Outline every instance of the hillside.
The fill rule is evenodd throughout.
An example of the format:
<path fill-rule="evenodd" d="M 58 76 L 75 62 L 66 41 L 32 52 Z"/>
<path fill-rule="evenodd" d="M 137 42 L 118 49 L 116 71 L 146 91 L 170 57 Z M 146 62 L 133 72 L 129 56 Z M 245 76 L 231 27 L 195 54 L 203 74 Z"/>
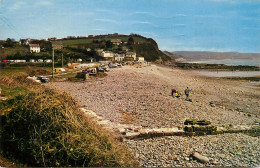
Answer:
<path fill-rule="evenodd" d="M 64 55 L 65 62 L 74 61 L 79 58 L 83 59 L 85 61 L 92 57 L 98 61 L 101 59 L 96 50 L 103 49 L 103 50 L 112 51 L 116 53 L 124 53 L 130 51 L 136 52 L 137 57 L 144 57 L 148 61 L 154 61 L 159 60 L 166 61 L 171 59 L 169 57 L 159 50 L 157 43 L 153 39 L 144 37 L 136 34 L 132 34 L 130 35 L 100 35 L 92 37 L 86 37 L 82 38 L 78 37 L 58 39 L 54 40 L 62 41 L 64 48 L 62 52 Z M 49 39 L 49 41 L 43 40 L 33 40 L 29 42 L 32 44 L 39 44 L 41 48 L 41 52 L 36 54 L 36 53 L 29 53 L 29 47 L 25 45 L 21 45 L 17 42 L 9 40 L 1 43 L 0 44 L 2 47 L 0 50 L 0 59 L 2 60 L 6 59 L 10 60 L 21 59 L 25 59 L 29 62 L 29 59 L 40 59 L 44 58 L 46 59 L 50 59 L 52 55 L 51 40 L 55 39 Z M 118 45 L 112 44 L 111 40 L 115 39 L 119 39 L 122 43 Z M 55 57 L 56 61 L 61 58 L 61 51 L 55 51 L 57 57 Z"/>
<path fill-rule="evenodd" d="M 62 39 L 63 44 L 65 48 L 74 48 L 78 49 L 85 50 L 88 48 L 93 49 L 98 48 L 107 50 L 111 50 L 115 52 L 124 52 L 127 50 L 136 52 L 138 58 L 139 57 L 143 57 L 148 61 L 155 61 L 161 58 L 164 61 L 170 60 L 170 57 L 169 57 L 159 50 L 157 43 L 153 40 L 153 39 L 134 34 L 134 35 L 103 35 L 97 36 L 90 38 L 85 38 L 79 39 L 81 38 L 71 39 Z M 123 43 L 118 46 L 114 45 L 110 47 L 107 42 L 113 39 L 118 39 L 122 41 L 122 42 Z M 134 41 L 128 42 L 131 37 Z"/>

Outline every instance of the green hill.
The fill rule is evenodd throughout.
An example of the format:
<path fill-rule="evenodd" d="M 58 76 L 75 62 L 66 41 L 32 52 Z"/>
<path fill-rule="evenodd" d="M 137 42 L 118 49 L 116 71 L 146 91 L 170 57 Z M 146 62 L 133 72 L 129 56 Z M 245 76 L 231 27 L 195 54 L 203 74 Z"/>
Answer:
<path fill-rule="evenodd" d="M 154 61 L 159 60 L 166 61 L 171 59 L 171 58 L 159 50 L 157 43 L 153 39 L 144 37 L 136 34 L 130 35 L 100 35 L 92 37 L 86 38 L 65 38 L 57 40 L 62 42 L 64 47 L 63 51 L 65 62 L 74 61 L 78 58 L 80 58 L 84 61 L 91 57 L 99 60 L 100 58 L 94 50 L 99 49 L 109 50 L 118 53 L 123 53 L 129 51 L 137 52 L 137 57 L 144 57 L 148 61 Z M 4 48 L 0 49 L 1 60 L 7 59 L 10 60 L 21 59 L 25 59 L 29 62 L 29 59 L 47 59 L 51 58 L 52 54 L 51 42 L 42 40 L 35 40 L 30 43 L 40 44 L 41 49 L 41 53 L 29 53 L 29 46 L 20 45 L 16 42 L 9 41 L 9 44 L 6 41 L 1 44 L 0 45 L 5 46 Z M 112 45 L 111 40 L 113 39 L 119 39 L 123 42 L 119 45 Z M 61 59 L 61 51 L 55 51 L 56 54 L 55 61 Z"/>

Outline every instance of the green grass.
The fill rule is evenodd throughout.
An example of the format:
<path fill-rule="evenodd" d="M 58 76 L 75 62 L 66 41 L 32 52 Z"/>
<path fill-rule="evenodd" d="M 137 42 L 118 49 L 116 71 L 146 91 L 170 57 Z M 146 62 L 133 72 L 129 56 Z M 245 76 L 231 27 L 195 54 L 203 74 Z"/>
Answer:
<path fill-rule="evenodd" d="M 0 77 L 12 77 L 23 76 L 27 75 L 26 68 L 27 67 L 9 67 L 5 68 L 0 68 Z M 38 67 L 36 68 L 32 67 L 35 69 L 41 69 L 49 71 L 52 71 L 52 68 L 50 67 L 42 67 L 38 68 Z"/>
<path fill-rule="evenodd" d="M 13 98 L 18 95 L 21 94 L 22 94 L 26 93 L 27 89 L 26 87 L 22 86 L 13 87 L 9 87 L 1 85 L 0 86 L 2 90 L 1 96 L 3 96 L 9 98 Z"/>
<path fill-rule="evenodd" d="M 248 136 L 259 137 L 260 135 L 260 127 L 258 127 L 253 129 L 252 129 L 247 132 L 246 134 L 250 135 Z"/>
<path fill-rule="evenodd" d="M 93 39 L 73 39 L 69 40 L 63 40 L 63 45 L 66 47 L 70 46 L 71 47 L 81 44 L 88 44 L 92 43 Z M 127 42 L 129 37 L 116 37 L 112 38 L 101 38 L 105 40 L 117 39 L 121 39 L 121 41 L 125 41 Z M 146 39 L 139 37 L 133 37 L 134 39 L 134 41 L 140 41 L 138 42 L 142 43 L 146 42 Z"/>
<path fill-rule="evenodd" d="M 0 75 L 1 77 L 5 76 L 10 77 L 14 77 L 24 75 L 26 75 L 25 68 L 23 67 L 10 67 L 6 68 L 1 68 L 0 71 Z"/>

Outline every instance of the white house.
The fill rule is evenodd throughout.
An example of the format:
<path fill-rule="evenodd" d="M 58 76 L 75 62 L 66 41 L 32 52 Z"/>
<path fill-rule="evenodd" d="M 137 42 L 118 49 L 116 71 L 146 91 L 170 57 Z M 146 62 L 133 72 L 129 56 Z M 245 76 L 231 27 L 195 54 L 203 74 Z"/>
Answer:
<path fill-rule="evenodd" d="M 126 55 L 126 57 L 133 57 L 135 61 L 136 59 L 136 53 L 134 52 L 127 52 Z"/>
<path fill-rule="evenodd" d="M 38 62 L 43 62 L 43 59 L 38 59 L 37 63 Z"/>
<path fill-rule="evenodd" d="M 113 59 L 114 55 L 114 53 L 110 51 L 103 51 L 102 53 L 101 51 L 101 56 L 107 60 L 112 59 Z"/>
<path fill-rule="evenodd" d="M 120 62 L 124 60 L 125 56 L 125 54 L 115 54 L 114 57 L 114 61 Z"/>
<path fill-rule="evenodd" d="M 137 57 L 137 61 L 142 62 L 144 62 L 144 57 Z"/>
<path fill-rule="evenodd" d="M 39 53 L 40 52 L 40 48 L 39 44 L 29 44 L 30 50 L 31 53 L 36 52 L 34 53 Z"/>
<path fill-rule="evenodd" d="M 30 59 L 30 60 L 28 61 L 32 63 L 36 61 L 34 59 Z"/>

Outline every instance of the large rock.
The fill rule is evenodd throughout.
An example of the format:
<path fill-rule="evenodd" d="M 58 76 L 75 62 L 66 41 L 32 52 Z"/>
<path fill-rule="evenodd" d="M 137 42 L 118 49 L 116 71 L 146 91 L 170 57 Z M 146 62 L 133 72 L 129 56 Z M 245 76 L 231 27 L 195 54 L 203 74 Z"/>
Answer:
<path fill-rule="evenodd" d="M 209 159 L 207 157 L 203 156 L 197 152 L 195 152 L 192 154 L 193 158 L 194 158 L 200 162 L 205 163 L 209 162 Z"/>

